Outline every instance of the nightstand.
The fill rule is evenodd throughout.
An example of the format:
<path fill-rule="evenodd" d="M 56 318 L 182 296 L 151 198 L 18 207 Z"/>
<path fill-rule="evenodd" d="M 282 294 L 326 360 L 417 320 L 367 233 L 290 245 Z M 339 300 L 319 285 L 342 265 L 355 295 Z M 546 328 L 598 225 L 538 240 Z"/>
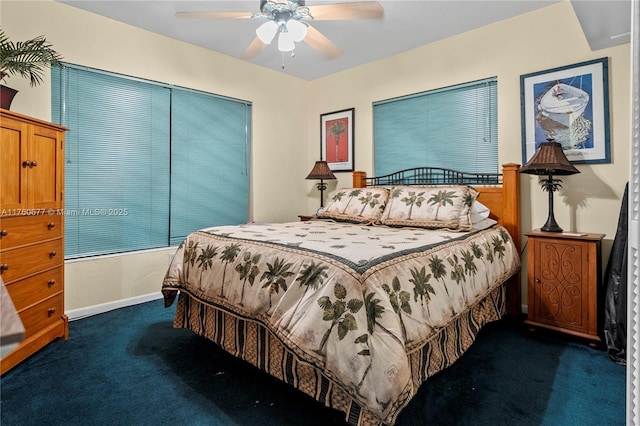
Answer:
<path fill-rule="evenodd" d="M 528 311 L 526 323 L 566 333 L 600 343 L 599 331 L 598 290 L 601 277 L 601 242 L 605 235 L 593 233 L 558 233 L 535 230 L 525 234 L 528 238 Z"/>

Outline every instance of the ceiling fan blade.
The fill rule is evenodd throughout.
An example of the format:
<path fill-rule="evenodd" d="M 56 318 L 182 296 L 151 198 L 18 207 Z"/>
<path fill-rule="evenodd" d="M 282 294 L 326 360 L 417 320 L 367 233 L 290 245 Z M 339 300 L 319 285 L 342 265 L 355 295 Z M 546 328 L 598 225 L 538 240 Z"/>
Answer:
<path fill-rule="evenodd" d="M 334 59 L 342 55 L 344 51 L 327 38 L 312 26 L 309 25 L 307 35 L 304 40 L 309 46 L 319 51 L 325 57 L 330 60 Z"/>
<path fill-rule="evenodd" d="M 248 18 L 252 17 L 253 13 L 249 12 L 176 12 L 175 16 L 178 18 L 189 19 L 229 19 Z"/>
<path fill-rule="evenodd" d="M 378 19 L 383 18 L 384 10 L 378 1 L 364 1 L 363 2 L 345 3 L 332 4 L 308 6 L 311 14 L 315 20 L 347 20 L 370 19 Z"/>
<path fill-rule="evenodd" d="M 266 45 L 266 44 L 261 41 L 257 36 L 254 39 L 246 49 L 240 59 L 248 60 L 253 58 L 257 56 L 262 50 Z"/>

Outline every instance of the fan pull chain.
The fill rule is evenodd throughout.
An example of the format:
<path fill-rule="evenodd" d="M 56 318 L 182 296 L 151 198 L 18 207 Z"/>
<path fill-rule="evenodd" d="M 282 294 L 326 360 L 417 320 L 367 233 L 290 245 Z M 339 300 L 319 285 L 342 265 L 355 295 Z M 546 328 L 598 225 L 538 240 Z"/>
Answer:
<path fill-rule="evenodd" d="M 285 53 L 287 52 L 281 52 L 282 56 L 282 64 L 281 69 L 284 70 L 285 68 Z M 291 51 L 290 57 L 293 58 L 296 56 L 295 51 Z"/>

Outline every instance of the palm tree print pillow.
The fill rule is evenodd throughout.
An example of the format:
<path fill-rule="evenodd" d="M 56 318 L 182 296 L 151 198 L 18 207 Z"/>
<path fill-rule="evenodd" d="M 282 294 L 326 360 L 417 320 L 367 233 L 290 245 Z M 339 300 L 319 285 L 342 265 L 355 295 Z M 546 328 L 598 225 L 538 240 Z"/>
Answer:
<path fill-rule="evenodd" d="M 414 187 L 400 186 L 391 188 L 388 201 L 381 220 L 382 224 L 393 226 L 408 226 L 437 229 L 450 229 L 458 231 L 467 231 L 472 229 L 471 216 L 471 208 L 478 195 L 477 191 L 470 186 L 448 186 Z"/>
<path fill-rule="evenodd" d="M 383 188 L 345 188 L 337 191 L 327 206 L 318 216 L 322 218 L 329 218 L 337 220 L 358 223 L 375 223 L 379 221 L 385 208 L 389 193 L 387 189 Z"/>

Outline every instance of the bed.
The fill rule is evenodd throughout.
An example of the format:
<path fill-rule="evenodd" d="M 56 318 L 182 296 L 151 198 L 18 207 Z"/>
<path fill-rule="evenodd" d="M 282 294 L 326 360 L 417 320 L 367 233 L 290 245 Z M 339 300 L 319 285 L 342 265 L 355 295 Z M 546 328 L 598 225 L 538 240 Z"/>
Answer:
<path fill-rule="evenodd" d="M 174 328 L 187 328 L 218 344 L 221 348 L 305 393 L 325 405 L 343 412 L 347 423 L 358 426 L 392 424 L 423 382 L 456 361 L 472 344 L 483 325 L 520 310 L 519 255 L 519 181 L 517 164 L 506 164 L 500 174 L 471 174 L 432 168 L 411 169 L 381 177 L 367 177 L 364 172 L 353 172 L 353 187 L 338 190 L 318 219 L 300 222 L 211 227 L 190 234 L 179 247 L 164 277 L 162 291 L 167 308 L 177 300 Z"/>

